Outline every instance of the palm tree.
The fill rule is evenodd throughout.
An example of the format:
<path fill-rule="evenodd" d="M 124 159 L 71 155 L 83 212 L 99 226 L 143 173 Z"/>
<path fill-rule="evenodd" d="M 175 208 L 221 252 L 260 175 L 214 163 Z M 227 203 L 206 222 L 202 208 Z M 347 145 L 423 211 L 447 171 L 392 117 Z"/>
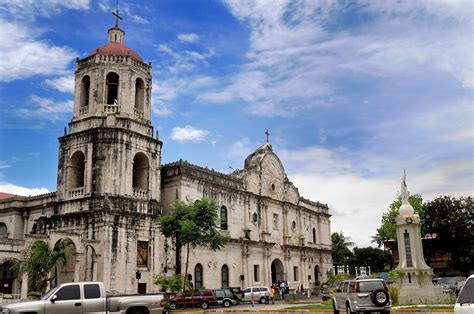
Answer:
<path fill-rule="evenodd" d="M 59 241 L 52 249 L 49 244 L 41 240 L 35 240 L 27 249 L 24 255 L 24 259 L 19 261 L 13 266 L 16 270 L 24 273 L 28 273 L 30 282 L 32 283 L 32 291 L 43 292 L 46 290 L 48 284 L 55 280 L 57 276 L 55 269 L 58 262 L 66 263 L 68 257 L 73 245 L 72 241 Z"/>

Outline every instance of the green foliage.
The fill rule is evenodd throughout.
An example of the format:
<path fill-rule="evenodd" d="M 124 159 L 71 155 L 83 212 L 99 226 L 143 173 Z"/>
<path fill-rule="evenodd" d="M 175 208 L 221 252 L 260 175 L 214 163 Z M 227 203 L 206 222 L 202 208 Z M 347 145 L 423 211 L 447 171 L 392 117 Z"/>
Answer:
<path fill-rule="evenodd" d="M 347 241 L 346 237 L 341 232 L 337 233 L 337 232 L 331 234 L 332 248 L 332 259 L 334 265 L 343 265 L 347 264 L 348 260 L 352 258 L 353 254 L 348 247 L 353 244 Z"/>
<path fill-rule="evenodd" d="M 451 255 L 450 266 L 461 271 L 467 276 L 474 263 L 474 212 L 472 198 L 466 197 L 440 196 L 428 202 L 424 205 L 423 212 L 420 218 L 424 219 L 424 230 L 428 233 L 436 233 L 437 236 L 432 245 Z"/>
<path fill-rule="evenodd" d="M 391 301 L 392 299 L 393 305 L 398 305 L 399 303 L 399 289 L 393 286 L 390 286 L 389 290 Z"/>
<path fill-rule="evenodd" d="M 372 241 L 377 243 L 380 248 L 384 241 L 396 239 L 396 229 L 393 220 L 398 216 L 399 212 L 399 208 L 401 205 L 401 196 L 399 195 L 396 200 L 391 203 L 387 212 L 382 215 L 381 226 L 377 230 L 377 232 Z M 416 213 L 422 214 L 423 210 L 423 200 L 420 194 L 409 195 L 409 202 L 414 209 Z"/>
<path fill-rule="evenodd" d="M 18 261 L 13 267 L 15 269 L 21 272 L 28 273 L 30 281 L 33 283 L 33 291 L 40 292 L 45 292 L 47 285 L 53 281 L 56 277 L 54 270 L 57 263 L 61 262 L 65 263 L 71 252 L 72 248 L 72 242 L 64 241 L 57 243 L 53 250 L 46 241 L 36 240 L 26 249 L 23 260 Z"/>
<path fill-rule="evenodd" d="M 354 256 L 351 262 L 354 266 L 363 266 L 367 267 L 370 266 L 372 273 L 384 271 L 386 265 L 390 264 L 391 257 L 390 253 L 377 248 L 369 247 L 363 248 L 359 248 L 355 247 L 354 250 Z"/>
<path fill-rule="evenodd" d="M 187 250 L 186 259 L 185 274 L 188 274 L 188 263 L 190 247 L 194 248 L 198 246 L 205 247 L 215 251 L 223 247 L 228 242 L 229 238 L 228 232 L 220 229 L 220 223 L 218 215 L 218 208 L 215 202 L 208 199 L 204 198 L 193 203 L 189 204 L 179 201 L 175 203 L 171 210 L 170 214 L 159 217 L 157 224 L 160 231 L 164 236 L 176 239 L 177 250 L 176 254 L 181 254 L 180 248 L 185 245 Z M 185 275 L 183 286 L 183 290 L 185 290 L 187 278 Z"/>
<path fill-rule="evenodd" d="M 286 303 L 293 304 L 297 302 L 297 298 L 296 293 L 291 293 L 289 294 L 289 298 L 286 302 Z"/>
<path fill-rule="evenodd" d="M 182 287 L 183 279 L 181 275 L 177 274 L 171 276 L 159 275 L 154 278 L 154 283 L 158 285 L 161 285 L 165 292 L 174 294 L 180 291 L 181 287 Z"/>

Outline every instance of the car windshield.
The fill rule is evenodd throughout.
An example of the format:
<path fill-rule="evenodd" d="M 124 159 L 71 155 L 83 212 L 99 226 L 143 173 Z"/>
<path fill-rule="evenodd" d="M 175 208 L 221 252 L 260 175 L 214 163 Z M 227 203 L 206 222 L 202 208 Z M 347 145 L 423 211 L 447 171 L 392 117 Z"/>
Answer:
<path fill-rule="evenodd" d="M 444 278 L 440 278 L 437 282 L 438 285 L 448 284 L 452 284 L 453 285 L 457 283 L 461 279 L 458 277 L 442 277 Z"/>
<path fill-rule="evenodd" d="M 358 291 L 361 292 L 370 292 L 379 289 L 384 289 L 384 286 L 382 281 L 360 281 L 362 282 L 358 282 Z"/>
<path fill-rule="evenodd" d="M 474 279 L 469 279 L 466 283 L 462 289 L 458 297 L 457 303 L 461 304 L 468 303 L 474 303 Z"/>
<path fill-rule="evenodd" d="M 59 286 L 57 286 L 51 289 L 45 294 L 43 296 L 42 295 L 40 299 L 42 300 L 46 300 L 47 299 L 52 295 L 53 295 L 56 290 L 57 290 Z"/>

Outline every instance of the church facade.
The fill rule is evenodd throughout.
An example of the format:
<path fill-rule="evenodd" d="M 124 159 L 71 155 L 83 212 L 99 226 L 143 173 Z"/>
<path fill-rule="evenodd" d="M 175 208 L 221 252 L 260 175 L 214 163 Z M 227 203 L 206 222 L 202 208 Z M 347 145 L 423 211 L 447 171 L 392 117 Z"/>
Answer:
<path fill-rule="evenodd" d="M 243 170 L 225 174 L 182 161 L 161 165 L 162 142 L 154 132 L 151 123 L 151 102 L 152 68 L 134 51 L 123 44 L 125 32 L 116 25 L 108 30 L 108 44 L 94 50 L 85 58 L 76 60 L 74 104 L 73 114 L 69 127 L 59 139 L 57 192 L 32 197 L 12 196 L 0 200 L 0 282 L 1 292 L 25 297 L 28 291 L 28 274 L 16 274 L 9 267 L 20 258 L 30 243 L 39 238 L 53 246 L 62 241 L 69 243 L 73 249 L 65 264 L 58 262 L 56 283 L 75 281 L 103 281 L 109 292 L 130 293 L 159 291 L 152 279 L 158 274 L 169 273 L 183 258 L 174 258 L 173 242 L 163 237 L 155 226 L 158 215 L 166 215 L 176 200 L 192 202 L 203 197 L 211 198 L 218 204 L 221 228 L 229 231 L 230 241 L 224 248 L 216 252 L 201 248 L 191 250 L 189 273 L 196 287 L 216 288 L 225 286 L 240 287 L 255 285 L 268 285 L 279 280 L 288 280 L 292 286 L 312 287 L 326 279 L 326 272 L 331 266 L 330 213 L 327 205 L 302 198 L 293 184 L 288 180 L 281 162 L 268 141 L 247 157 Z"/>

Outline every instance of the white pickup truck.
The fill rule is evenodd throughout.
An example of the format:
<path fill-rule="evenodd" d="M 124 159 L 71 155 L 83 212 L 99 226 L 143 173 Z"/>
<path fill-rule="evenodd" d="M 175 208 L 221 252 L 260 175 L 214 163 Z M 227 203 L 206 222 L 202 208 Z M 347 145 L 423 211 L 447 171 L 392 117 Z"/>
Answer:
<path fill-rule="evenodd" d="M 155 314 L 164 312 L 159 302 L 163 299 L 163 294 L 127 295 L 129 296 L 107 296 L 102 282 L 74 282 L 61 284 L 50 290 L 37 301 L 19 302 L 0 306 L 0 313 L 17 314 L 17 313 L 40 314 Z"/>

